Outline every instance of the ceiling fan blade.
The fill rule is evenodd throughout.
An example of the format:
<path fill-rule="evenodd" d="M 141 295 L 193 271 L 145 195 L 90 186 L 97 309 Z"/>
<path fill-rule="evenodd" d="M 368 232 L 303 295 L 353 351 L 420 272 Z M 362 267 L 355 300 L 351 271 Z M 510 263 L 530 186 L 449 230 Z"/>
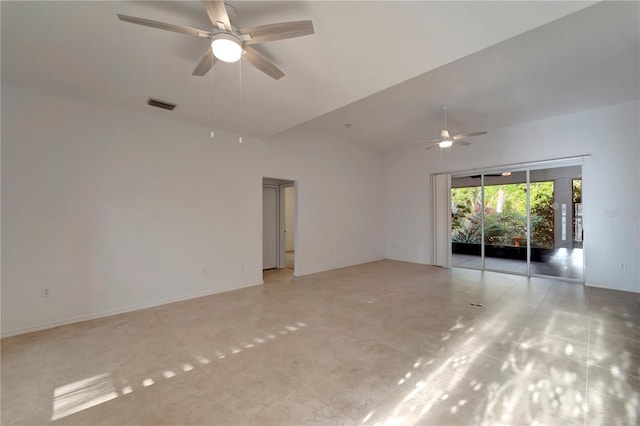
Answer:
<path fill-rule="evenodd" d="M 121 14 L 117 14 L 118 18 L 122 21 L 155 28 L 179 33 L 204 38 L 211 38 L 211 32 L 190 27 L 175 25 L 147 19 L 130 16 Z"/>
<path fill-rule="evenodd" d="M 416 144 L 433 143 L 437 143 L 441 141 L 441 139 L 434 139 L 430 140 L 426 140 L 414 141 L 407 142 L 410 144 Z"/>
<path fill-rule="evenodd" d="M 455 140 L 456 145 L 467 146 L 471 145 L 471 143 L 467 141 L 461 140 Z"/>
<path fill-rule="evenodd" d="M 475 132 L 469 133 L 459 134 L 452 137 L 453 140 L 457 140 L 464 139 L 468 137 L 471 137 L 483 135 L 484 135 L 488 133 L 485 131 L 478 131 L 480 132 Z"/>
<path fill-rule="evenodd" d="M 250 46 L 245 46 L 244 48 L 245 54 L 241 57 L 252 65 L 269 76 L 277 80 L 283 77 L 285 74 L 266 58 Z"/>
<path fill-rule="evenodd" d="M 209 71 L 219 60 L 213 55 L 211 48 L 209 48 L 205 54 L 201 59 L 194 70 L 192 75 L 197 76 L 202 76 L 206 75 Z"/>
<path fill-rule="evenodd" d="M 223 0 L 203 0 L 204 5 L 206 9 L 208 16 L 213 26 L 217 28 L 219 27 L 218 22 L 222 23 L 227 31 L 232 31 L 232 28 L 228 14 Z"/>
<path fill-rule="evenodd" d="M 245 44 L 253 44 L 293 38 L 314 34 L 313 24 L 311 20 L 303 20 L 301 21 L 297 21 L 278 23 L 245 28 L 238 30 L 239 35 L 251 35 L 250 39 L 245 41 Z"/>
<path fill-rule="evenodd" d="M 439 146 L 439 143 L 435 143 L 426 148 L 426 150 L 428 150 Z"/>

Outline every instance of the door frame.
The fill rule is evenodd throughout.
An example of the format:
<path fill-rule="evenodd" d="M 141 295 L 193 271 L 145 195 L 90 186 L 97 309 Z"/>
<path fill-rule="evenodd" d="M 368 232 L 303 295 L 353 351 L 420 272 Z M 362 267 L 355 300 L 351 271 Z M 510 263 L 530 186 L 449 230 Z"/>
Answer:
<path fill-rule="evenodd" d="M 280 221 L 281 216 L 280 189 L 278 185 L 263 184 L 262 188 L 276 189 L 276 232 L 277 236 L 276 240 L 278 244 L 276 251 L 276 269 L 280 269 L 280 251 L 281 219 Z M 263 240 L 262 244 L 263 256 L 263 271 L 267 269 L 264 268 L 264 224 L 263 227 L 262 232 Z M 264 223 L 264 194 L 263 197 L 263 208 L 262 212 L 263 220 L 263 225 Z"/>
<path fill-rule="evenodd" d="M 294 215 L 295 219 L 294 220 L 294 270 L 296 265 L 295 258 L 296 254 L 297 220 L 297 189 L 295 181 L 288 182 L 278 185 L 279 189 L 278 193 L 279 201 L 279 248 L 278 267 L 279 269 L 286 268 L 286 205 L 285 188 L 294 188 L 294 198 L 296 202 L 295 206 Z"/>
<path fill-rule="evenodd" d="M 276 252 L 276 259 L 277 269 L 281 269 L 286 268 L 286 244 L 285 223 L 285 203 L 284 188 L 293 187 L 294 191 L 295 208 L 294 213 L 294 276 L 297 276 L 298 266 L 298 239 L 299 219 L 298 214 L 299 208 L 298 197 L 299 187 L 298 182 L 293 179 L 262 177 L 262 188 L 276 188 L 277 206 L 276 210 L 277 220 L 277 231 L 278 235 L 277 240 L 278 246 Z M 264 241 L 261 249 L 264 250 Z M 263 231 L 261 235 L 264 235 L 264 229 Z M 264 181 L 270 181 L 267 183 Z"/>

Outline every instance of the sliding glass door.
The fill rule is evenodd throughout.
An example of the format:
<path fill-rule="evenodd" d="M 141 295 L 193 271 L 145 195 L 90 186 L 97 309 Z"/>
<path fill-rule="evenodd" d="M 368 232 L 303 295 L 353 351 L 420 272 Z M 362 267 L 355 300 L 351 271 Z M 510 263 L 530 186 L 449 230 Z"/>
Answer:
<path fill-rule="evenodd" d="M 583 268 L 581 182 L 581 166 L 571 166 L 531 170 L 531 257 L 530 274 L 535 275 L 543 275 L 580 280 L 584 279 Z"/>
<path fill-rule="evenodd" d="M 541 275 L 583 280 L 582 223 L 582 186 L 581 165 L 545 168 L 510 168 L 478 174 L 458 174 L 451 178 L 451 241 L 453 266 L 528 275 Z"/>
<path fill-rule="evenodd" d="M 452 265 L 476 269 L 483 269 L 482 255 L 482 214 L 483 210 L 482 195 L 482 188 L 480 176 L 475 179 L 471 177 L 452 177 L 451 182 L 451 221 Z"/>
<path fill-rule="evenodd" d="M 522 274 L 527 274 L 527 180 L 526 171 L 506 171 L 501 173 L 484 175 L 484 217 L 485 269 Z"/>

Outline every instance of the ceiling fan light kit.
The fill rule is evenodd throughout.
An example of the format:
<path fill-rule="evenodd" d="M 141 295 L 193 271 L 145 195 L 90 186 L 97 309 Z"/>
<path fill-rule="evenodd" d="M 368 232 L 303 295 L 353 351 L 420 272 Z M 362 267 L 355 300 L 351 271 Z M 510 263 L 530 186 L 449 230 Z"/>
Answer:
<path fill-rule="evenodd" d="M 222 32 L 213 35 L 211 44 L 212 52 L 218 60 L 229 63 L 238 62 L 241 58 L 243 49 L 242 48 L 242 43 L 239 38 L 230 33 Z"/>
<path fill-rule="evenodd" d="M 442 129 L 440 136 L 441 140 L 438 143 L 439 147 L 442 148 L 448 148 L 452 146 L 453 145 L 453 141 L 450 137 L 448 130 L 444 129 L 443 131 Z"/>

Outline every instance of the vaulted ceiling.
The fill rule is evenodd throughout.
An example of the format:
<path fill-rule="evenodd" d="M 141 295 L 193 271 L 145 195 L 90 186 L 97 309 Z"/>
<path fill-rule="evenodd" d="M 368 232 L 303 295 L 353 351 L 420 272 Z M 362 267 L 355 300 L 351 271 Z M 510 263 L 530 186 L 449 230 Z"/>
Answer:
<path fill-rule="evenodd" d="M 595 2 L 524 2 L 276 1 L 228 1 L 238 12 L 234 25 L 242 27 L 292 20 L 313 19 L 315 35 L 260 45 L 258 49 L 287 74 L 280 80 L 273 80 L 248 65 L 220 63 L 205 77 L 192 77 L 191 72 L 208 46 L 207 41 L 178 34 L 124 23 L 116 19 L 118 13 L 210 30 L 203 3 L 197 2 L 10 2 L 2 1 L 2 79 L 65 93 L 249 136 L 269 137 L 298 125 L 385 149 L 399 146 L 406 141 L 433 137 L 442 125 L 438 105 L 450 104 L 452 128 L 464 130 L 505 126 L 550 115 L 638 98 L 638 7 L 636 2 L 591 5 Z M 153 109 L 145 104 L 149 96 L 179 104 L 173 112 Z"/>

